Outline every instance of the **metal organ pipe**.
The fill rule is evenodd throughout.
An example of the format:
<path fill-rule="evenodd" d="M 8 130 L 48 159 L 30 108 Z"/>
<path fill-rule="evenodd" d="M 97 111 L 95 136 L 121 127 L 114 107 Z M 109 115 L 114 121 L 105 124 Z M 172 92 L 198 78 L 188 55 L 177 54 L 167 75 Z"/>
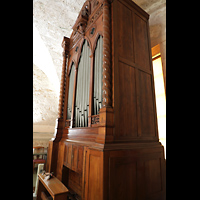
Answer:
<path fill-rule="evenodd" d="M 85 40 L 83 44 L 82 50 L 78 66 L 77 81 L 76 95 L 75 110 L 75 126 L 78 127 L 87 127 L 88 125 L 88 119 L 89 99 L 89 94 L 90 66 L 90 59 L 89 54 L 90 56 L 90 50 L 88 42 Z"/>
<path fill-rule="evenodd" d="M 88 42 L 85 40 L 83 44 L 81 55 L 79 61 L 77 75 L 76 97 L 75 102 L 75 117 L 74 115 L 75 123 L 75 127 L 87 127 L 88 125 L 89 103 L 89 98 L 90 70 L 90 54 L 91 54 Z M 97 115 L 99 112 L 99 110 L 102 106 L 102 79 L 103 67 L 102 69 L 103 63 L 103 40 L 102 36 L 99 36 L 96 47 L 95 51 L 94 60 L 94 80 L 93 103 L 93 115 Z M 72 101 L 73 93 L 74 75 L 75 77 L 74 63 L 73 63 L 71 68 L 69 84 L 68 106 L 67 113 L 67 119 L 71 119 Z"/>
<path fill-rule="evenodd" d="M 96 115 L 98 114 L 99 110 L 102 106 L 102 79 L 103 67 L 102 69 L 103 61 L 103 40 L 102 36 L 99 36 L 97 43 L 97 45 L 95 50 L 95 54 L 94 71 L 94 85 L 93 102 L 93 114 Z"/>
<path fill-rule="evenodd" d="M 99 84 L 100 88 L 99 93 L 99 100 L 100 98 L 99 104 L 99 108 L 103 107 L 102 106 L 103 96 L 102 97 L 103 93 L 102 91 L 103 83 L 102 81 L 103 77 L 103 38 L 101 37 L 100 43 L 100 47 L 99 54 L 100 60 L 99 75 Z"/>
<path fill-rule="evenodd" d="M 70 75 L 69 81 L 69 85 L 68 98 L 67 113 L 67 119 L 71 119 L 72 104 L 73 92 L 74 79 L 75 73 L 74 63 L 72 63 L 70 74 L 69 77 Z"/>

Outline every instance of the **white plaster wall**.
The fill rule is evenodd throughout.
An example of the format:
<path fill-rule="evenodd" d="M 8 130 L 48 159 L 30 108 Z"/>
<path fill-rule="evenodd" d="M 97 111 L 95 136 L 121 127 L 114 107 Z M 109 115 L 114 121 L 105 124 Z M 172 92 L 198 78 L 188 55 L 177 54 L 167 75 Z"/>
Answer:
<path fill-rule="evenodd" d="M 39 69 L 36 65 L 33 65 L 33 114 L 33 123 L 36 124 L 49 125 L 54 126 L 55 124 L 55 118 L 57 117 L 58 105 L 58 97 L 56 93 L 55 89 L 53 85 L 49 80 L 45 73 Z"/>
<path fill-rule="evenodd" d="M 34 141 L 33 146 L 42 145 L 46 147 L 47 145 L 48 147 L 48 141 L 53 137 L 55 126 L 55 120 L 57 116 L 58 110 L 58 98 L 55 89 L 53 85 L 49 80 L 46 74 L 35 65 L 33 65 L 33 143 Z"/>

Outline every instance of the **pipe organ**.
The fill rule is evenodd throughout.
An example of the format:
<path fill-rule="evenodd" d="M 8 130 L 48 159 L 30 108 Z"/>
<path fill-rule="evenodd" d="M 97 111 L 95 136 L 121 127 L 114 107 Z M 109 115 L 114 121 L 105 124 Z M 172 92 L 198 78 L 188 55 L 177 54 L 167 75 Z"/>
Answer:
<path fill-rule="evenodd" d="M 64 37 L 62 44 L 63 50 L 63 61 L 58 116 L 55 131 L 55 136 L 49 142 L 46 171 L 51 172 L 69 189 L 71 199 L 88 200 L 118 200 L 125 199 L 130 200 L 165 199 L 165 170 L 164 149 L 159 140 L 158 135 L 154 83 L 148 21 L 149 15 L 131 0 L 86 0 L 75 22 L 70 38 Z"/>
<path fill-rule="evenodd" d="M 89 102 L 89 91 L 90 71 L 90 50 L 88 42 L 85 39 L 84 41 L 81 54 L 78 65 L 77 80 L 76 93 L 75 108 L 75 127 L 86 127 L 88 126 L 88 122 Z"/>
<path fill-rule="evenodd" d="M 99 114 L 99 110 L 102 106 L 102 79 L 103 67 L 102 69 L 103 63 L 103 41 L 102 36 L 99 36 L 98 41 L 97 39 L 97 44 L 94 55 L 94 83 L 93 100 L 93 114 L 95 115 Z"/>
<path fill-rule="evenodd" d="M 68 95 L 68 99 L 67 114 L 67 119 L 71 119 L 72 103 L 72 99 L 73 95 L 72 97 L 73 91 L 73 87 L 74 81 L 75 69 L 74 64 L 73 62 L 71 67 L 70 74 L 69 78 L 70 76 Z"/>

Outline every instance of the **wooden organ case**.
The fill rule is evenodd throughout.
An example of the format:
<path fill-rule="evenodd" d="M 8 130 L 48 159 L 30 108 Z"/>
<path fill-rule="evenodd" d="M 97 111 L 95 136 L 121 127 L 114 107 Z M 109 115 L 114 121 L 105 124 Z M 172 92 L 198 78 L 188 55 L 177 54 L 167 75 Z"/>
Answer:
<path fill-rule="evenodd" d="M 161 200 L 165 199 L 165 168 L 164 149 L 158 139 L 157 120 L 155 100 L 155 96 L 148 21 L 149 15 L 131 0 L 87 0 L 84 4 L 73 27 L 73 31 L 70 38 L 64 37 L 62 44 L 63 50 L 63 60 L 59 106 L 59 114 L 57 119 L 55 135 L 49 143 L 46 171 L 53 172 L 58 179 L 63 182 L 73 195 L 74 199 L 89 200 Z"/>

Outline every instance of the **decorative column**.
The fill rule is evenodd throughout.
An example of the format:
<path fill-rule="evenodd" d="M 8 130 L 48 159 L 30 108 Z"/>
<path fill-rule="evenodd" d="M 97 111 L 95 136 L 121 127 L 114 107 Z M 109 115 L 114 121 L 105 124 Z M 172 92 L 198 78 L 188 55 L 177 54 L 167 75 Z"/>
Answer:
<path fill-rule="evenodd" d="M 69 51 L 69 41 L 70 39 L 64 36 L 62 43 L 63 51 L 62 55 L 63 57 L 62 71 L 61 78 L 60 95 L 59 100 L 58 117 L 59 118 L 63 118 L 64 110 L 64 101 L 66 85 L 66 75 L 67 71 L 66 64 L 67 58 Z"/>
<path fill-rule="evenodd" d="M 57 176 L 57 172 L 60 170 L 57 170 L 57 165 L 59 157 L 58 158 L 59 144 L 60 142 L 64 136 L 63 132 L 65 127 L 66 115 L 65 111 L 66 103 L 66 86 L 67 82 L 66 77 L 67 70 L 66 65 L 67 58 L 69 51 L 69 45 L 70 39 L 66 37 L 64 37 L 62 42 L 63 52 L 63 60 L 62 69 L 61 80 L 60 93 L 59 102 L 58 117 L 56 120 L 56 126 L 54 136 L 49 142 L 47 159 L 46 170 L 48 172 L 54 172 L 54 175 Z"/>
<path fill-rule="evenodd" d="M 63 51 L 62 55 L 63 57 L 62 72 L 61 76 L 60 93 L 59 101 L 58 116 L 56 123 L 56 130 L 54 135 L 56 138 L 60 138 L 62 137 L 62 133 L 65 126 L 66 116 L 65 108 L 66 106 L 66 92 L 67 76 L 67 67 L 66 65 L 67 57 L 69 53 L 69 45 L 70 39 L 64 36 L 62 43 Z"/>
<path fill-rule="evenodd" d="M 103 0 L 103 81 L 102 79 L 103 85 L 102 89 L 103 91 L 103 102 L 102 107 L 111 107 L 112 103 L 111 88 L 112 90 L 111 81 L 111 40 L 111 36 L 110 13 L 110 4 L 109 0 Z"/>
<path fill-rule="evenodd" d="M 111 0 L 103 0 L 103 78 L 102 80 L 103 84 L 102 88 L 103 92 L 103 98 L 102 107 L 99 112 L 99 122 L 98 135 L 95 142 L 104 144 L 107 143 L 112 142 L 114 137 L 113 134 L 113 125 L 114 121 L 112 103 L 112 86 L 111 59 L 111 19 L 110 6 L 112 2 Z"/>

